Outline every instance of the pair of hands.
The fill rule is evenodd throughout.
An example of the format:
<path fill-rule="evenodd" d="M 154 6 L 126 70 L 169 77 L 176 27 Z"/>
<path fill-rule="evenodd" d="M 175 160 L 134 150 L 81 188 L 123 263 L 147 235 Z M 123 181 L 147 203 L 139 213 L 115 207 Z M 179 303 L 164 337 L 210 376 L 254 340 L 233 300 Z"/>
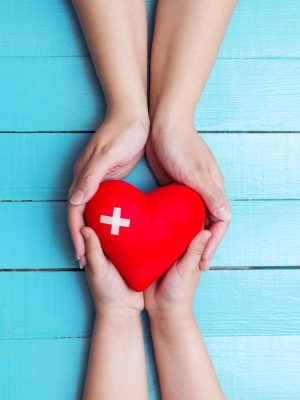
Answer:
<path fill-rule="evenodd" d="M 203 230 L 193 239 L 184 255 L 178 260 L 174 264 L 167 272 L 142 293 L 133 291 L 125 282 L 117 270 L 108 258 L 104 255 L 98 238 L 94 231 L 88 227 L 84 227 L 81 231 L 84 237 L 88 266 L 86 269 L 86 274 L 93 297 L 97 315 L 104 316 L 113 316 L 122 317 L 139 315 L 145 307 L 151 319 L 168 319 L 175 317 L 187 316 L 192 314 L 192 307 L 194 295 L 199 281 L 201 272 L 199 268 L 199 265 L 204 248 L 211 235 L 209 231 Z"/>
<path fill-rule="evenodd" d="M 164 124 L 151 129 L 151 133 L 149 136 L 150 126 L 148 117 L 117 116 L 113 115 L 107 117 L 80 155 L 74 167 L 74 178 L 69 194 L 68 220 L 72 238 L 80 266 L 87 266 L 86 249 L 81 230 L 85 225 L 84 216 L 85 204 L 93 197 L 102 181 L 110 179 L 123 179 L 132 170 L 142 157 L 145 151 L 150 165 L 160 184 L 165 185 L 175 181 L 186 185 L 194 189 L 204 200 L 207 210 L 207 218 L 204 226 L 210 231 L 211 236 L 203 252 L 200 263 L 200 270 L 207 270 L 211 260 L 229 225 L 230 215 L 230 208 L 224 185 L 224 179 L 213 155 L 208 147 L 193 127 L 188 127 L 184 121 L 181 125 L 177 120 L 175 126 Z"/>

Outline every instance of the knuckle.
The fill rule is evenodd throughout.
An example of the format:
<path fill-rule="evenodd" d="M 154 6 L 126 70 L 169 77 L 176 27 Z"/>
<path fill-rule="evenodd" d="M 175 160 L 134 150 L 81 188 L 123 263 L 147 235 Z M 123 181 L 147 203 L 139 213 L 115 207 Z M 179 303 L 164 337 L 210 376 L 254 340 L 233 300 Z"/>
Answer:
<path fill-rule="evenodd" d="M 223 200 L 223 194 L 221 190 L 216 188 L 216 189 L 213 190 L 209 195 L 209 200 L 214 203 L 218 203 L 219 202 L 222 200 Z"/>
<path fill-rule="evenodd" d="M 89 185 L 94 183 L 95 181 L 95 176 L 93 172 L 89 170 L 88 170 L 84 172 L 81 177 L 81 182 L 86 185 L 86 184 Z"/>
<path fill-rule="evenodd" d="M 111 145 L 107 143 L 100 146 L 96 146 L 95 153 L 99 155 L 105 155 L 110 153 L 111 149 Z"/>
<path fill-rule="evenodd" d="M 196 256 L 197 255 L 199 257 L 201 257 L 203 253 L 204 248 L 194 248 L 193 250 Z"/>
<path fill-rule="evenodd" d="M 220 180 L 223 185 L 225 184 L 225 178 L 223 174 L 221 172 L 220 175 Z"/>
<path fill-rule="evenodd" d="M 197 163 L 195 167 L 197 173 L 202 175 L 203 174 L 207 173 L 207 169 L 205 165 L 202 164 L 204 163 Z"/>

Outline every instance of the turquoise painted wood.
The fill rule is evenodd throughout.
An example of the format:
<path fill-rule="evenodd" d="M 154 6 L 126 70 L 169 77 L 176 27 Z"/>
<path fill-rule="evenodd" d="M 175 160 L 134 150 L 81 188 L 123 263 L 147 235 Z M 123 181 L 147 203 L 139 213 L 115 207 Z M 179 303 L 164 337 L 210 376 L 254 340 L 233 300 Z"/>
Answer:
<path fill-rule="evenodd" d="M 228 400 L 280 400 L 284 399 L 293 400 L 299 400 L 299 374 L 300 352 L 294 351 L 300 347 L 300 336 L 247 336 L 245 337 L 211 337 L 205 339 L 223 389 Z M 0 341 L 0 351 L 1 357 L 0 372 L 5 378 L 0 387 L 0 399 L 19 400 L 51 400 L 55 399 L 70 400 L 80 400 L 82 396 L 82 390 L 89 347 L 90 339 L 26 339 Z M 150 400 L 161 400 L 156 372 L 153 368 L 154 362 L 153 350 L 151 339 L 147 338 L 145 342 L 147 361 Z"/>
<path fill-rule="evenodd" d="M 300 134 L 274 134 L 270 133 L 248 134 L 211 133 L 201 135 L 214 154 L 222 171 L 226 181 L 227 194 L 231 200 L 265 199 L 269 200 L 282 199 L 300 199 Z M 51 134 L 7 134 L 0 134 L 0 156 L 3 172 L 0 176 L 0 200 L 66 200 L 72 180 L 73 166 L 79 154 L 91 138 L 92 134 L 55 133 Z M 157 187 L 157 182 L 144 158 L 126 179 L 130 182 L 146 192 Z"/>
<path fill-rule="evenodd" d="M 283 270 L 219 271 L 211 271 L 202 274 L 201 281 L 196 293 L 194 304 L 194 314 L 204 336 L 208 337 L 257 336 L 283 336 L 299 334 L 300 318 L 300 270 Z M 92 299 L 84 272 L 60 272 L 8 272 L 0 274 L 1 299 L 0 308 L 0 339 L 53 339 L 91 337 L 94 318 L 94 308 Z M 144 337 L 151 337 L 147 313 L 143 313 L 142 317 Z"/>
<path fill-rule="evenodd" d="M 0 94 L 1 114 L 0 131 L 95 131 L 105 116 L 105 101 L 90 57 L 48 57 L 44 58 L 28 57 L 1 57 L 0 62 L 1 78 Z M 195 113 L 195 126 L 200 131 L 300 131 L 299 105 L 300 101 L 300 59 L 219 59 L 216 63 Z"/>
<path fill-rule="evenodd" d="M 299 114 L 300 94 L 300 9 L 298 0 L 239 0 L 213 71 L 195 114 L 195 125 L 215 155 L 226 179 L 226 187 L 232 203 L 233 219 L 227 234 L 213 260 L 213 270 L 203 274 L 195 299 L 194 310 L 197 321 L 204 335 L 219 378 L 228 400 L 299 400 L 300 338 L 299 334 L 300 318 L 300 254 L 299 237 L 300 215 L 300 118 Z M 71 0 L 11 0 L 0 2 L 0 133 L 0 240 L 1 246 L 0 281 L 0 400 L 46 399 L 65 400 L 81 399 L 87 363 L 94 312 L 90 291 L 83 271 L 71 270 L 77 268 L 66 222 L 66 197 L 72 178 L 72 167 L 79 153 L 104 118 L 106 106 Z M 142 316 L 146 350 L 150 400 L 161 400 L 147 314 Z M 146 191 L 157 187 L 157 183 L 144 158 L 126 179 Z M 156 0 L 147 0 L 149 38 L 148 49 L 151 43 Z"/>
<path fill-rule="evenodd" d="M 69 0 L 29 0 L 25 1 L 12 0 L 0 2 L 0 24 L 2 28 L 0 34 L 0 56 L 31 56 L 35 57 L 64 56 L 85 56 L 89 55 L 73 6 Z M 292 58 L 299 57 L 300 51 L 297 39 L 300 35 L 300 28 L 299 23 L 300 15 L 299 2 L 295 0 L 282 1 L 278 0 L 240 0 L 231 21 L 219 54 L 219 58 Z M 157 1 L 153 0 L 147 0 L 149 38 L 151 43 L 153 25 L 153 19 Z"/>
<path fill-rule="evenodd" d="M 232 212 L 233 216 L 231 225 L 223 241 L 219 247 L 211 264 L 212 267 L 229 268 L 274 267 L 291 267 L 300 266 L 299 230 L 300 222 L 300 201 L 238 201 L 232 203 Z M 56 269 L 75 268 L 79 266 L 74 257 L 74 250 L 68 230 L 66 213 L 67 202 L 0 202 L 0 219 L 3 227 L 0 232 L 1 246 L 6 250 L 1 254 L 0 269 L 42 269 L 47 268 Z M 15 250 L 20 248 L 20 252 Z"/>

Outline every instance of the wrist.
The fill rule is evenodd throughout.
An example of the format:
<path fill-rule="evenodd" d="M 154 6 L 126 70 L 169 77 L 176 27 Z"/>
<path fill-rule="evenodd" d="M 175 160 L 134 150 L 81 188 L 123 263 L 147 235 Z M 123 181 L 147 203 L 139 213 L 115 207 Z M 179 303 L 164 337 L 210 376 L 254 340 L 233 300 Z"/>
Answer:
<path fill-rule="evenodd" d="M 193 311 L 191 307 L 187 306 L 188 307 L 181 307 L 169 309 L 155 309 L 147 311 L 148 313 L 150 322 L 156 325 L 159 324 L 170 325 L 174 325 L 182 323 L 182 321 L 189 322 L 195 319 L 194 316 Z"/>
<path fill-rule="evenodd" d="M 158 100 L 155 102 L 150 102 L 149 113 L 151 124 L 151 130 L 158 131 L 168 128 L 173 128 L 178 129 L 178 126 L 184 127 L 192 125 L 194 128 L 194 117 L 195 109 L 194 104 L 189 104 L 186 102 L 178 104 L 174 102 L 166 102 L 162 100 Z"/>
<path fill-rule="evenodd" d="M 182 294 L 179 296 L 173 295 L 173 299 L 171 295 L 166 299 L 156 299 L 145 297 L 144 305 L 150 319 L 157 320 L 171 320 L 193 318 L 193 295 L 187 296 Z"/>
<path fill-rule="evenodd" d="M 133 327 L 140 326 L 141 324 L 140 312 L 124 313 L 124 309 L 123 311 L 111 313 L 96 312 L 95 323 L 99 323 L 103 326 L 109 327 L 118 330 Z"/>
<path fill-rule="evenodd" d="M 164 338 L 167 342 L 171 342 L 171 340 L 175 340 L 180 339 L 181 335 L 186 335 L 186 331 L 187 332 L 195 328 L 197 325 L 194 315 L 192 313 L 182 316 L 171 316 L 167 317 L 163 316 L 155 316 L 150 317 L 150 322 L 151 332 L 153 336 L 157 336 L 161 338 Z"/>
<path fill-rule="evenodd" d="M 124 103 L 112 103 L 107 106 L 106 117 L 106 121 L 115 120 L 120 120 L 130 122 L 140 121 L 149 131 L 150 121 L 148 111 L 147 103 L 145 104 L 141 103 L 137 104 L 133 104 L 129 102 Z"/>
<path fill-rule="evenodd" d="M 114 345 L 118 347 L 122 343 L 121 348 L 126 349 L 124 348 L 134 347 L 137 340 L 143 336 L 142 326 L 142 322 L 140 316 L 109 315 L 101 315 L 97 314 L 94 323 L 93 335 L 100 335 L 107 338 L 107 340 L 114 342 Z"/>
<path fill-rule="evenodd" d="M 117 322 L 128 321 L 140 318 L 141 310 L 137 309 L 138 308 L 126 307 L 103 306 L 103 304 L 99 305 L 99 306 L 95 305 L 96 318 L 100 318 L 106 321 L 115 321 Z"/>
<path fill-rule="evenodd" d="M 169 137 L 176 140 L 180 140 L 182 137 L 186 138 L 190 136 L 198 135 L 197 131 L 196 131 L 194 122 L 194 118 L 189 116 L 182 117 L 177 115 L 176 117 L 170 116 L 158 116 L 151 120 L 151 128 L 150 133 L 152 138 L 154 142 L 158 140 L 163 140 L 164 138 L 169 141 Z"/>

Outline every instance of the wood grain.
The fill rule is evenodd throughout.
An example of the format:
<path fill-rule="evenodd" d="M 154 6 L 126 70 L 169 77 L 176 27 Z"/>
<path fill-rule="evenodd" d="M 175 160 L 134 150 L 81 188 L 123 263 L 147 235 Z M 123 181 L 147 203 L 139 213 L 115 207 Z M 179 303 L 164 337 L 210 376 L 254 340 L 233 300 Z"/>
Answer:
<path fill-rule="evenodd" d="M 300 388 L 299 377 L 300 349 L 300 338 L 296 336 L 269 337 L 250 336 L 248 337 L 211 337 L 205 339 L 219 378 L 227 399 L 234 400 L 274 400 L 279 399 L 298 400 Z M 23 340 L 0 340 L 0 350 L 1 358 L 0 371 L 2 378 L 0 389 L 0 398 L 14 400 L 54 400 L 60 400 L 81 399 L 89 349 L 90 339 L 25 339 Z M 160 400 L 159 388 L 151 339 L 147 338 L 145 343 L 150 400 Z"/>
<path fill-rule="evenodd" d="M 0 39 L 0 56 L 27 56 L 42 57 L 65 56 L 87 56 L 89 53 L 71 2 L 67 0 L 29 0 L 25 1 L 11 0 L 7 2 L 3 1 L 0 4 L 0 22 L 1 26 Z M 297 0 L 282 1 L 278 0 L 241 0 L 236 8 L 219 54 L 219 58 L 295 58 L 300 56 L 300 50 L 296 38 L 300 37 L 300 29 L 299 25 L 300 13 L 299 4 Z M 149 40 L 150 45 L 153 32 L 153 23 L 157 0 L 147 0 Z"/>
<path fill-rule="evenodd" d="M 300 336 L 300 254 L 299 237 L 300 215 L 300 133 L 300 93 L 299 0 L 241 0 L 236 8 L 213 70 L 195 113 L 195 126 L 213 152 L 225 177 L 233 213 L 232 223 L 212 262 L 212 270 L 203 274 L 194 300 L 194 313 L 203 333 L 227 400 L 299 400 Z M 84 271 L 74 270 L 77 265 L 66 221 L 67 193 L 72 180 L 72 169 L 77 157 L 105 116 L 106 104 L 72 2 L 68 0 L 12 0 L 0 2 L 0 133 L 0 210 L 0 240 L 1 246 L 0 279 L 0 398 L 6 400 L 81 400 L 94 318 L 94 306 Z M 161 400 L 148 318 L 144 311 L 142 318 L 146 353 L 150 400 Z M 127 179 L 145 192 L 154 189 L 158 184 L 143 158 Z M 148 22 L 148 55 L 152 39 L 156 0 L 147 0 Z"/>
<path fill-rule="evenodd" d="M 1 109 L 0 131 L 80 131 L 95 131 L 104 119 L 106 107 L 104 97 L 90 57 L 49 57 L 45 58 L 23 57 L 0 57 L 1 83 L 0 99 Z M 220 59 L 216 62 L 195 114 L 195 124 L 198 131 L 300 131 L 300 116 L 299 112 L 300 94 L 300 59 Z"/>
<path fill-rule="evenodd" d="M 231 200 L 251 200 L 300 199 L 300 134 L 246 134 L 212 133 L 201 135 L 214 154 L 226 181 L 227 194 Z M 2 162 L 0 178 L 0 200 L 66 200 L 72 180 L 73 166 L 78 156 L 88 142 L 92 135 L 83 133 L 77 134 L 66 133 L 52 134 L 7 134 L 0 134 L 0 158 Z M 157 181 L 144 158 L 125 180 L 135 185 L 145 192 L 152 190 L 157 187 Z"/>
<path fill-rule="evenodd" d="M 286 270 L 212 271 L 202 274 L 201 281 L 196 293 L 194 304 L 194 313 L 202 332 L 206 337 L 219 336 L 280 336 L 295 335 L 299 334 L 300 316 L 300 270 Z M 0 310 L 0 339 L 42 339 L 91 337 L 94 318 L 94 307 L 88 284 L 84 272 L 0 272 L 1 297 Z M 144 333 L 144 337 L 150 337 L 150 329 L 147 313 L 143 312 L 142 318 Z"/>
<path fill-rule="evenodd" d="M 227 233 L 212 261 L 211 266 L 221 268 L 274 267 L 300 267 L 299 231 L 300 219 L 300 201 L 237 201 L 232 203 L 232 221 Z M 4 250 L 1 255 L 0 269 L 42 269 L 47 268 L 56 269 L 75 268 L 79 266 L 74 259 L 74 251 L 67 225 L 66 214 L 67 202 L 1 202 L 0 207 L 0 213 L 1 227 L 0 232 L 1 246 Z"/>

